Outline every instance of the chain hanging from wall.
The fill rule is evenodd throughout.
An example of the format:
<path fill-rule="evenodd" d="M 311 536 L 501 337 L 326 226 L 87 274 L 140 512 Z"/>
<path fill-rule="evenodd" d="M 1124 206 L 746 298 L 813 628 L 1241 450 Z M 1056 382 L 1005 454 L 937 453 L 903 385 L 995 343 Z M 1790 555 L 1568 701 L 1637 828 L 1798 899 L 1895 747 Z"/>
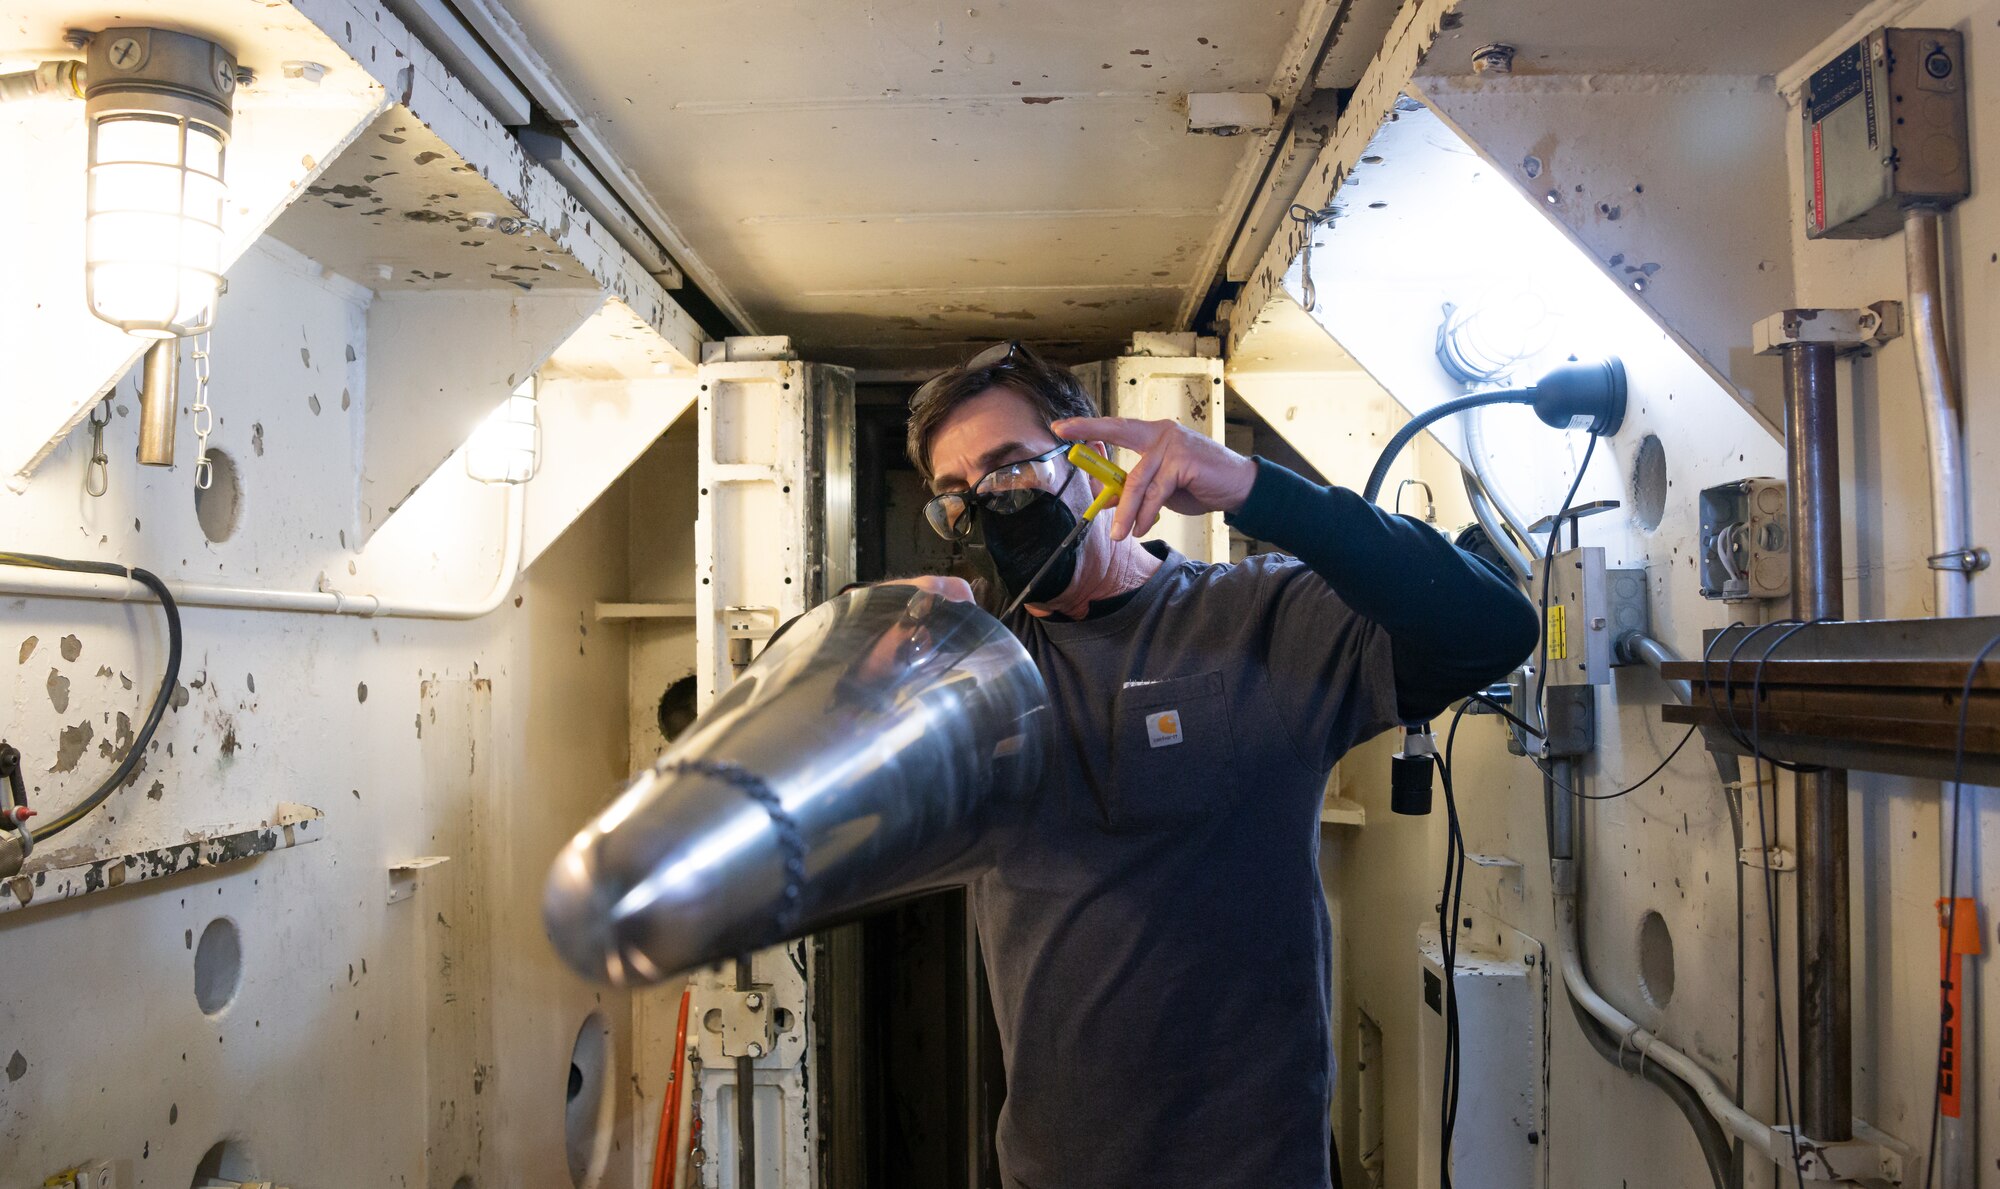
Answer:
<path fill-rule="evenodd" d="M 112 396 L 108 395 L 89 414 L 91 453 L 87 466 L 84 487 L 87 494 L 93 498 L 102 497 L 108 491 L 108 459 L 104 445 L 104 432 L 110 420 Z"/>
<path fill-rule="evenodd" d="M 195 338 L 192 353 L 197 383 L 191 410 L 197 445 L 197 458 L 195 466 L 195 487 L 199 490 L 207 490 L 213 481 L 213 469 L 208 454 L 207 442 L 213 428 L 213 415 L 208 400 L 210 374 L 211 332 L 205 329 Z"/>

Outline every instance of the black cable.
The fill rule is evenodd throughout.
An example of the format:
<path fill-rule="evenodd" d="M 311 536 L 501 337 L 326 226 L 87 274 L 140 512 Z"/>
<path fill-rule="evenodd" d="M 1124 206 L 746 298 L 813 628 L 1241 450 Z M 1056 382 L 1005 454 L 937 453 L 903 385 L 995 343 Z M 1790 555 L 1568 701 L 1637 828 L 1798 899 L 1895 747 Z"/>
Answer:
<path fill-rule="evenodd" d="M 0 552 L 0 565 L 130 578 L 151 589 L 166 615 L 169 640 L 168 654 L 161 683 L 148 713 L 123 761 L 92 793 L 70 809 L 35 828 L 36 839 L 44 841 L 76 824 L 110 797 L 128 779 L 141 761 L 162 719 L 176 687 L 183 649 L 182 627 L 177 604 L 164 582 L 148 570 L 122 567 L 112 563 L 76 561 L 35 554 Z"/>
<path fill-rule="evenodd" d="M 1960 837 L 1959 831 L 1970 700 L 1980 666 L 2000 643 L 2000 634 L 1987 641 L 1970 664 L 1962 688 L 1955 740 L 1951 799 L 1950 854 L 1946 884 L 1946 901 L 1938 1040 L 1930 1128 L 1926 1151 L 1924 1189 L 1932 1189 L 1940 1127 L 1944 1052 L 1950 1021 L 1949 998 L 1955 987 L 1961 964 L 1953 961 L 1952 944 L 1955 934 L 1958 894 Z M 1940 812 L 1944 812 L 1945 804 L 1942 787 L 1940 793 Z"/>
<path fill-rule="evenodd" d="M 1698 730 L 1698 726 L 1690 726 L 1688 730 L 1657 766 L 1630 786 L 1609 794 L 1591 794 L 1571 789 L 1561 781 L 1557 779 L 1544 768 L 1543 773 L 1555 786 L 1577 799 L 1587 801 L 1606 801 L 1620 798 L 1642 790 L 1644 786 L 1668 767 Z"/>
<path fill-rule="evenodd" d="M 1444 977 L 1443 997 L 1446 1035 L 1440 1133 L 1440 1178 L 1442 1189 L 1451 1189 L 1450 1158 L 1458 1098 L 1458 1021 L 1454 974 L 1466 855 L 1451 771 L 1451 760 L 1458 724 L 1475 698 L 1496 709 L 1540 739 L 1545 735 L 1483 695 L 1474 695 L 1459 704 L 1448 729 L 1445 749 L 1436 759 L 1447 808 L 1446 880 L 1440 896 L 1440 946 Z M 1553 557 L 1559 542 L 1562 523 L 1579 490 L 1599 437 L 1593 433 L 1551 526 L 1544 555 L 1544 571 L 1540 604 L 1541 638 L 1534 703 L 1544 722 L 1547 651 L 1547 617 Z M 1500 393 L 1486 393 L 1443 403 L 1408 423 L 1386 446 L 1363 493 L 1372 503 L 1393 459 L 1410 438 L 1437 419 L 1465 409 L 1504 402 Z"/>
<path fill-rule="evenodd" d="M 1478 702 L 1488 707 L 1493 711 L 1503 716 L 1511 723 L 1527 733 L 1539 739 L 1545 737 L 1543 732 L 1512 712 L 1499 702 L 1483 694 L 1475 693 L 1468 696 L 1470 700 Z"/>
<path fill-rule="evenodd" d="M 1791 1091 L 1783 1008 L 1776 874 L 1770 863 L 1770 834 L 1766 811 L 1765 794 L 1761 762 L 1753 754 L 1753 778 L 1757 787 L 1756 792 L 1761 844 L 1767 857 L 1763 866 L 1767 909 L 1767 927 L 1773 984 L 1773 1004 L 1779 1090 L 1787 1124 L 1795 1184 L 1802 1189 L 1795 1110 Z M 1771 783 L 1775 791 L 1776 774 L 1774 769 Z"/>
<path fill-rule="evenodd" d="M 1361 493 L 1364 500 L 1374 503 L 1396 458 L 1407 444 L 1426 428 L 1445 417 L 1469 410 L 1499 404 L 1532 404 L 1535 394 L 1532 389 L 1497 389 L 1472 394 L 1445 401 L 1415 416 L 1395 433 L 1381 451 Z"/>
<path fill-rule="evenodd" d="M 1547 719 L 1545 702 L 1548 641 L 1547 627 L 1553 559 L 1558 547 L 1562 525 L 1578 491 L 1594 452 L 1598 439 L 1597 434 L 1590 434 L 1586 449 L 1575 476 L 1551 524 L 1544 550 L 1544 570 L 1540 595 L 1541 639 L 1538 648 L 1534 705 L 1543 722 Z"/>

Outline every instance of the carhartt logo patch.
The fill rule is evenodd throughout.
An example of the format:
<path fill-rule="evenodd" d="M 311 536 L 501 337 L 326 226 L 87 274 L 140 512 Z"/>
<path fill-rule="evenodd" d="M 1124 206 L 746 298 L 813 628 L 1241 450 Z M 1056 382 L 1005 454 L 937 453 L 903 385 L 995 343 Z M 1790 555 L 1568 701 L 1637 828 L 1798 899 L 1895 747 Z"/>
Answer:
<path fill-rule="evenodd" d="M 1183 736 L 1180 717 L 1177 710 L 1154 711 L 1147 715 L 1146 724 L 1150 747 L 1157 748 L 1179 744 L 1183 741 Z"/>

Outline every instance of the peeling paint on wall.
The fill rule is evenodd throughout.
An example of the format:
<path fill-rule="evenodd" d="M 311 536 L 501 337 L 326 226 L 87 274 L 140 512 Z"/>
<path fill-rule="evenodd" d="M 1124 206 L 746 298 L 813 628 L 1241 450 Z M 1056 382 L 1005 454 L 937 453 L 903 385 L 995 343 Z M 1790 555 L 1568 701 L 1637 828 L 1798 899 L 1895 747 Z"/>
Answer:
<path fill-rule="evenodd" d="M 72 726 L 63 727 L 59 736 L 56 762 L 47 771 L 54 773 L 73 771 L 95 733 L 88 720 Z"/>

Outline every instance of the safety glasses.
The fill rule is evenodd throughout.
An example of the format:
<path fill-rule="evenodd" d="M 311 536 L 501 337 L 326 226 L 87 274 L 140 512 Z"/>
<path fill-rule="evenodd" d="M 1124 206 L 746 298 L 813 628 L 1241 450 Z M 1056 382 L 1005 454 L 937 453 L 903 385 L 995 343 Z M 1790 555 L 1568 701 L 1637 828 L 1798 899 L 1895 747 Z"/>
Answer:
<path fill-rule="evenodd" d="M 959 376 L 980 371 L 998 371 L 1011 365 L 1014 357 L 1021 345 L 1017 340 L 997 344 L 981 351 L 960 367 L 947 370 L 921 385 L 912 396 L 910 403 L 911 407 L 919 407 L 945 382 Z"/>
<path fill-rule="evenodd" d="M 1072 444 L 1063 441 L 1045 453 L 998 467 L 986 474 L 968 491 L 939 493 L 925 504 L 925 519 L 939 536 L 949 541 L 967 540 L 973 528 L 975 508 L 1001 515 L 1015 514 L 1027 507 L 1037 493 L 1048 492 L 1060 498 L 1077 473 L 1077 468 L 1062 457 Z"/>

